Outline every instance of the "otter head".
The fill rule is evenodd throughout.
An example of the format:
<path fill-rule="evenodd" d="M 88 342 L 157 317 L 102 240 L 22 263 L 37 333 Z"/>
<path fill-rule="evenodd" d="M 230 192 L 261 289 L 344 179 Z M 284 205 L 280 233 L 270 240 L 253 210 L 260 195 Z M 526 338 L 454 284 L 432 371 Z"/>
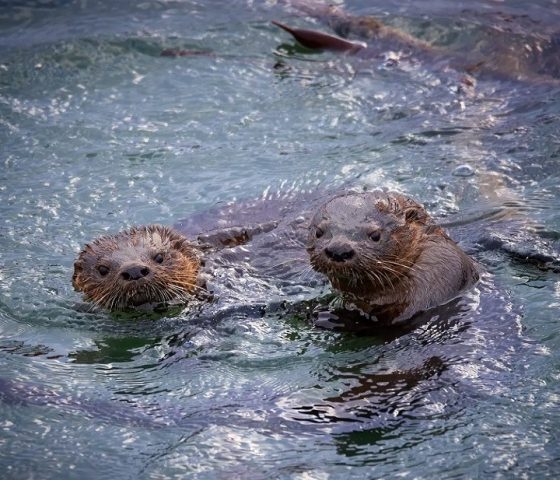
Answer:
<path fill-rule="evenodd" d="M 367 296 L 373 292 L 380 293 L 385 290 L 394 289 L 397 284 L 407 278 L 418 255 L 418 243 L 429 220 L 427 213 L 419 204 L 398 193 L 375 192 L 345 193 L 333 197 L 319 208 L 310 224 L 307 247 L 312 267 L 317 271 L 326 275 L 336 289 L 358 296 Z"/>
<path fill-rule="evenodd" d="M 190 299 L 197 288 L 196 283 L 200 262 L 195 247 L 182 235 L 170 228 L 159 225 L 134 227 L 114 235 L 103 236 L 86 245 L 75 262 L 72 282 L 75 289 L 84 293 L 84 299 L 109 310 L 118 310 L 150 303 L 182 303 Z"/>

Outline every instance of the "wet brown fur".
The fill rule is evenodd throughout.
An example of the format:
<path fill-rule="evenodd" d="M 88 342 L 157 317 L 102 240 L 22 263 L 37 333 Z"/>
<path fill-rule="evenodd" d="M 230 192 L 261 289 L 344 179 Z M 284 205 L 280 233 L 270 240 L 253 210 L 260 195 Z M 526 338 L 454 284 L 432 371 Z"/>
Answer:
<path fill-rule="evenodd" d="M 83 292 L 85 300 L 107 310 L 119 310 L 144 304 L 175 303 L 184 303 L 192 298 L 197 289 L 197 277 L 200 266 L 198 251 L 185 237 L 171 228 L 159 225 L 150 225 L 131 228 L 113 235 L 105 235 L 86 245 L 75 262 L 72 282 L 75 290 Z M 131 269 L 143 269 L 145 275 L 138 279 L 126 279 L 127 273 Z"/>
<path fill-rule="evenodd" d="M 416 313 L 449 301 L 478 280 L 478 272 L 475 264 L 449 237 L 441 227 L 437 226 L 422 206 L 413 200 L 401 194 L 392 192 L 366 192 L 337 195 L 320 208 L 311 223 L 308 244 L 308 250 L 312 267 L 327 276 L 334 288 L 342 292 L 344 298 L 360 310 L 381 322 L 396 323 L 409 318 Z M 337 247 L 354 251 L 354 257 L 344 261 L 333 261 L 326 253 L 326 249 Z M 353 216 L 352 207 L 343 215 L 334 207 L 338 204 L 343 208 L 346 201 L 363 205 L 355 210 L 365 212 L 364 219 L 357 213 L 358 221 Z M 381 232 L 381 239 L 376 242 L 368 240 L 368 229 Z M 317 238 L 317 229 L 321 230 L 321 237 Z"/>

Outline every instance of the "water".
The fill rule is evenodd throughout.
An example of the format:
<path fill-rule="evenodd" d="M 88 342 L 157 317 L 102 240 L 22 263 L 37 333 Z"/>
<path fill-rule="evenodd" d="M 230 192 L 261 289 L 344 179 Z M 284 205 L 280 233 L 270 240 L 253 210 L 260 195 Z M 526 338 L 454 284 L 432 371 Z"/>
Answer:
<path fill-rule="evenodd" d="M 307 27 L 313 23 L 290 15 L 283 5 L 262 5 L 251 2 L 118 2 L 4 2 L 0 8 L 0 136 L 2 147 L 0 193 L 0 410 L 0 462 L 4 478 L 390 478 L 396 475 L 418 478 L 555 478 L 560 472 L 559 423 L 560 376 L 559 277 L 494 250 L 476 248 L 476 233 L 490 226 L 507 236 L 516 232 L 507 216 L 501 223 L 494 212 L 511 204 L 552 242 L 559 237 L 560 87 L 551 82 L 522 82 L 490 77 L 478 82 L 473 96 L 455 94 L 455 75 L 428 64 L 403 64 L 399 69 L 375 60 L 304 52 L 269 22 L 272 18 Z M 415 331 L 392 339 L 317 329 L 299 315 L 269 305 L 279 300 L 312 299 L 322 291 L 310 282 L 291 296 L 269 280 L 245 274 L 244 283 L 232 285 L 234 301 L 203 308 L 199 316 L 180 311 L 129 318 L 85 311 L 71 285 L 72 262 L 83 243 L 101 234 L 141 223 L 173 223 L 225 201 L 258 197 L 266 190 L 336 189 L 339 185 L 396 188 L 423 202 L 433 214 L 451 223 L 454 236 L 481 262 L 487 272 L 477 289 Z M 441 46 L 484 52 L 491 45 L 523 45 L 535 35 L 552 35 L 560 21 L 557 1 L 472 2 L 466 7 L 454 2 L 348 2 L 347 11 L 373 14 Z M 210 54 L 175 58 L 160 57 L 163 48 L 202 50 Z"/>

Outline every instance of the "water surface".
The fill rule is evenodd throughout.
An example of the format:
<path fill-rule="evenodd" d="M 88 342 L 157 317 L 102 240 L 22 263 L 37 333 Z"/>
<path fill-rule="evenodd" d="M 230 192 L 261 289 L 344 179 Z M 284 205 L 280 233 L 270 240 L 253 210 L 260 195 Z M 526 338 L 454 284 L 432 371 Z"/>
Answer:
<path fill-rule="evenodd" d="M 396 67 L 380 60 L 310 53 L 296 47 L 286 34 L 269 23 L 271 19 L 328 29 L 320 23 L 291 14 L 283 5 L 216 1 L 79 2 L 5 1 L 0 8 L 0 353 L 0 464 L 5 478 L 365 478 L 413 477 L 418 478 L 555 478 L 560 472 L 560 329 L 558 325 L 559 275 L 515 260 L 502 252 L 474 248 L 477 232 L 490 226 L 509 234 L 507 217 L 500 225 L 493 212 L 512 204 L 554 245 L 560 230 L 560 87 L 552 82 L 520 82 L 505 78 L 480 79 L 472 96 L 456 94 L 455 75 L 422 63 Z M 487 271 L 480 285 L 447 312 L 441 312 L 420 328 L 401 337 L 365 336 L 318 329 L 299 316 L 265 306 L 282 298 L 284 292 L 253 278 L 231 308 L 214 307 L 196 317 L 182 310 L 131 319 L 80 309 L 80 297 L 71 287 L 72 263 L 82 244 L 101 234 L 144 223 L 173 223 L 225 201 L 258 197 L 265 191 L 335 189 L 339 186 L 396 188 L 423 202 L 435 216 L 460 224 L 451 231 Z M 558 2 L 541 0 L 536 2 L 346 2 L 348 12 L 373 14 L 430 42 L 453 49 L 484 52 L 492 42 L 520 47 L 539 36 L 553 35 L 560 22 Z M 323 290 L 302 278 L 302 288 L 293 299 L 311 299 Z M 159 56 L 167 48 L 198 50 L 209 54 L 175 58 Z M 413 379 L 390 380 L 383 374 L 414 371 Z"/>

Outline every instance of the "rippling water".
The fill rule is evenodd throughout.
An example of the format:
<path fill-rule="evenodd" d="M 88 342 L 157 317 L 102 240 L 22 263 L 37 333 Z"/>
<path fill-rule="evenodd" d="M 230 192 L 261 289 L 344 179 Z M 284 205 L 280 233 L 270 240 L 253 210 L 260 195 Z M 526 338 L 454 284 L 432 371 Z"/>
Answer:
<path fill-rule="evenodd" d="M 269 24 L 271 19 L 328 30 L 326 25 L 296 15 L 280 2 L 129 1 L 3 1 L 0 7 L 0 141 L 2 146 L 0 194 L 0 463 L 4 478 L 389 478 L 399 475 L 417 478 L 556 478 L 560 472 L 560 345 L 558 273 L 523 263 L 499 250 L 477 248 L 477 234 L 487 229 L 512 238 L 521 226 L 532 223 L 537 250 L 542 240 L 557 248 L 560 228 L 560 87 L 557 82 L 491 77 L 480 79 L 472 95 L 457 95 L 454 73 L 424 61 L 396 66 L 378 59 L 311 53 L 295 46 L 285 33 Z M 396 188 L 423 202 L 434 215 L 448 222 L 456 239 L 480 261 L 487 273 L 477 288 L 411 333 L 391 337 L 335 332 L 317 328 L 278 302 L 310 300 L 324 291 L 303 274 L 299 290 L 283 290 L 270 279 L 247 275 L 231 287 L 233 300 L 202 309 L 197 316 L 181 310 L 133 318 L 85 311 L 71 285 L 72 263 L 82 244 L 100 234 L 143 222 L 172 224 L 225 201 L 258 197 L 265 191 L 333 190 L 339 186 Z M 347 1 L 346 10 L 356 14 L 373 14 L 428 41 L 458 52 L 489 55 L 493 47 L 522 51 L 535 38 L 559 38 L 560 8 L 555 0 L 531 2 L 372 2 Z M 205 54 L 173 58 L 159 56 L 162 49 L 200 50 Z"/>

